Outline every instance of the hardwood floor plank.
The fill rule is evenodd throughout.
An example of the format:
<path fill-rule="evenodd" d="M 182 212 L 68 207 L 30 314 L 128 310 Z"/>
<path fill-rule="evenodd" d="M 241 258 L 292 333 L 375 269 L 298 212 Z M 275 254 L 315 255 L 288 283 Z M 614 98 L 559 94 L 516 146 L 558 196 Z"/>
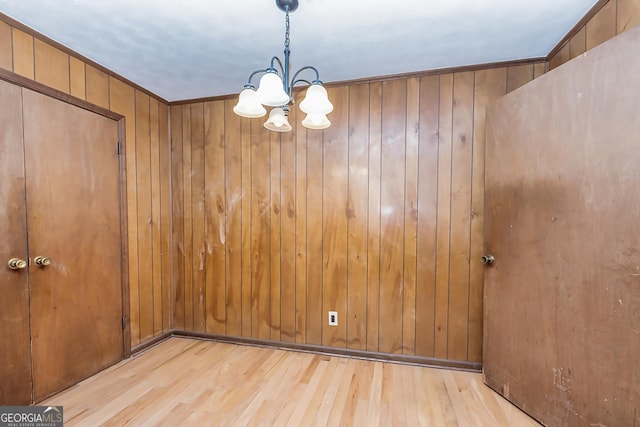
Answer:
<path fill-rule="evenodd" d="M 115 425 L 124 425 L 130 422 L 143 410 L 150 406 L 161 397 L 164 390 L 160 388 L 155 388 L 150 390 L 143 396 L 144 402 L 133 401 L 114 416 L 110 418 L 106 424 Z"/>
<path fill-rule="evenodd" d="M 523 426 L 538 426 L 537 423 L 483 384 L 481 374 L 283 350 L 173 337 L 107 369 L 40 404 L 64 406 L 65 426 L 183 426 L 368 426 Z"/>
<path fill-rule="evenodd" d="M 311 426 L 309 425 L 320 426 L 325 424 L 317 422 L 325 417 L 326 406 L 322 403 L 333 399 L 337 390 L 335 386 L 335 382 L 340 376 L 344 369 L 343 361 L 331 358 L 328 363 L 326 371 L 316 389 L 310 389 L 313 395 L 305 414 L 301 421 L 300 425 Z"/>
<path fill-rule="evenodd" d="M 336 407 L 332 412 L 333 422 L 336 425 L 349 425 L 349 424 L 358 408 L 358 403 L 362 401 L 360 398 L 361 389 L 360 380 L 362 378 L 361 371 L 358 370 L 359 363 L 350 363 L 350 371 L 349 375 L 344 377 L 344 381 L 341 387 L 341 393 L 345 393 L 342 399 L 343 402 L 339 412 Z"/>
<path fill-rule="evenodd" d="M 346 403 L 351 381 L 353 377 L 355 369 L 355 363 L 349 359 L 345 359 L 346 362 L 343 371 L 333 380 L 332 385 L 331 394 L 325 394 L 325 406 L 330 409 L 327 415 L 320 418 L 316 418 L 316 425 L 324 426 L 329 425 L 339 425 Z"/>
<path fill-rule="evenodd" d="M 321 360 L 317 367 L 315 372 L 305 389 L 298 399 L 298 404 L 292 415 L 289 419 L 286 425 L 294 427 L 301 425 L 302 420 L 314 396 L 315 391 L 323 377 L 324 373 L 328 366 L 329 362 L 326 360 Z"/>
<path fill-rule="evenodd" d="M 451 372 L 443 372 L 444 381 L 446 386 L 446 389 L 450 399 L 451 404 L 457 423 L 462 426 L 470 425 L 470 420 L 467 413 L 466 408 L 460 397 L 459 390 Z"/>
<path fill-rule="evenodd" d="M 382 364 L 376 364 L 374 367 L 374 371 L 372 379 L 372 386 L 370 390 L 367 415 L 367 426 L 374 426 L 379 425 L 382 394 Z"/>

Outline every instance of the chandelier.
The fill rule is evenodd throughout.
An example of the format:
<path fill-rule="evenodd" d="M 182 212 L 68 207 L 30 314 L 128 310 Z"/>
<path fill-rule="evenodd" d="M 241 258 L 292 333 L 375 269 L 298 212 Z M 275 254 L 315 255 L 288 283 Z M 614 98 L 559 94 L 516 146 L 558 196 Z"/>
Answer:
<path fill-rule="evenodd" d="M 322 85 L 317 68 L 310 66 L 301 67 L 289 80 L 290 38 L 290 28 L 289 13 L 295 11 L 298 6 L 298 0 L 276 0 L 277 7 L 286 13 L 286 26 L 284 48 L 284 65 L 276 55 L 271 59 L 269 68 L 259 69 L 250 74 L 248 80 L 239 96 L 239 102 L 232 110 L 241 117 L 256 118 L 264 116 L 266 112 L 264 106 L 273 107 L 263 127 L 273 131 L 282 132 L 292 131 L 292 128 L 288 121 L 289 106 L 293 104 L 292 89 L 298 84 L 309 84 L 305 97 L 299 106 L 300 110 L 307 114 L 301 125 L 311 129 L 321 129 L 328 128 L 331 124 L 326 115 L 334 109 L 328 98 L 326 89 Z M 299 77 L 305 70 L 315 74 L 315 78 L 310 81 Z M 261 73 L 258 89 L 252 84 L 252 79 Z M 274 68 L 277 63 L 279 69 Z"/>

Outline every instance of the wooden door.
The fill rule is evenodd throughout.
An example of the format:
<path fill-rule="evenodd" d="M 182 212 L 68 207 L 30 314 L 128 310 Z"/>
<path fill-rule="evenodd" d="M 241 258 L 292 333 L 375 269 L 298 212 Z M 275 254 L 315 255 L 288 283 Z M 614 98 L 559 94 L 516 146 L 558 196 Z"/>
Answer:
<path fill-rule="evenodd" d="M 486 186 L 486 249 L 497 261 L 485 274 L 484 369 L 486 383 L 547 426 L 640 426 L 640 71 L 640 27 L 636 27 L 507 95 L 492 105 L 487 114 Z"/>
<path fill-rule="evenodd" d="M 121 326 L 123 311 L 121 249 L 118 138 L 117 121 L 23 88 L 25 157 L 28 230 L 28 244 L 31 257 L 42 256 L 51 258 L 51 265 L 44 267 L 30 266 L 34 402 L 38 401 L 89 376 L 122 359 L 123 355 L 123 331 Z"/>
<path fill-rule="evenodd" d="M 31 362 L 29 324 L 29 295 L 28 268 L 12 270 L 6 264 L 11 258 L 28 259 L 27 248 L 25 200 L 24 155 L 22 140 L 22 109 L 20 88 L 11 84 L 0 80 L 0 170 L 2 174 L 0 181 L 0 366 L 0 405 L 10 405 L 29 404 L 31 400 Z"/>

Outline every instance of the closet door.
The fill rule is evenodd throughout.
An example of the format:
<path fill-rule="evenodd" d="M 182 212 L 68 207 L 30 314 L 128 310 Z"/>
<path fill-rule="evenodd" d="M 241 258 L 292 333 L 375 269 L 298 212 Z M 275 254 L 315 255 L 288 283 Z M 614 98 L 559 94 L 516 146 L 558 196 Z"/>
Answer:
<path fill-rule="evenodd" d="M 487 252 L 495 255 L 495 265 L 485 270 L 484 369 L 486 383 L 546 426 L 640 426 L 640 96 L 640 54 L 640 27 L 635 27 L 514 91 L 494 103 L 487 111 L 485 233 Z"/>
<path fill-rule="evenodd" d="M 0 273 L 0 405 L 30 404 L 31 400 L 31 361 L 29 327 L 29 307 L 28 268 L 11 270 L 7 264 L 12 257 L 27 261 L 24 156 L 22 137 L 22 118 L 21 91 L 19 87 L 0 80 L 0 160 L 1 179 L 0 184 Z"/>
<path fill-rule="evenodd" d="M 117 121 L 23 88 L 24 132 L 28 234 L 28 246 L 32 260 L 39 256 L 50 258 L 50 266 L 32 265 L 30 271 L 34 401 L 38 402 L 56 392 L 72 385 L 123 359 L 123 341 L 122 318 L 123 314 L 122 275 L 118 142 Z"/>

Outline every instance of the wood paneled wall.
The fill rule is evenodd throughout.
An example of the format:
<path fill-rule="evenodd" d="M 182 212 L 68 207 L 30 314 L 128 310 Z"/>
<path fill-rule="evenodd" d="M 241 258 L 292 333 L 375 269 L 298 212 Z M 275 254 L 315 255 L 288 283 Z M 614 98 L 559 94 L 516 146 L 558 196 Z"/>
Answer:
<path fill-rule="evenodd" d="M 0 67 L 125 116 L 126 126 L 126 148 L 129 264 L 131 344 L 134 346 L 172 329 L 171 303 L 172 299 L 170 259 L 170 158 L 168 134 L 169 108 L 167 104 L 94 66 L 78 56 L 71 55 L 33 32 L 23 27 L 18 28 L 9 20 L 0 14 Z"/>
<path fill-rule="evenodd" d="M 481 316 L 482 270 L 477 261 L 482 251 L 483 207 L 484 104 L 640 22 L 640 0 L 611 0 L 547 65 L 541 64 L 333 87 L 330 94 L 337 108 L 329 117 L 335 124 L 327 131 L 306 131 L 292 112 L 295 132 L 281 136 L 266 133 L 258 120 L 241 120 L 231 112 L 234 100 L 175 106 L 170 119 L 166 103 L 0 14 L 0 67 L 126 116 L 128 229 L 132 345 L 141 344 L 162 333 L 176 328 L 266 339 L 477 361 L 481 358 Z M 340 312 L 338 328 L 328 328 L 325 312 L 331 308 Z M 169 121 L 174 144 L 169 147 Z"/>
<path fill-rule="evenodd" d="M 483 251 L 484 111 L 487 103 L 545 72 L 545 63 L 529 65 L 329 87 L 329 95 L 334 105 L 331 127 L 324 131 L 308 130 L 301 126 L 301 113 L 293 107 L 290 118 L 294 131 L 280 135 L 263 129 L 263 120 L 240 118 L 231 111 L 237 99 L 218 100 L 171 106 L 173 226 L 175 281 L 175 329 L 382 352 L 471 361 L 481 361 L 483 269 L 479 261 Z M 328 310 L 338 311 L 339 326 L 328 326 Z"/>
<path fill-rule="evenodd" d="M 597 13 L 569 40 L 564 45 L 557 53 L 550 58 L 549 67 L 551 69 L 555 68 L 572 59 L 582 54 L 588 50 L 637 25 L 640 24 L 640 0 L 609 0 L 607 4 Z"/>

